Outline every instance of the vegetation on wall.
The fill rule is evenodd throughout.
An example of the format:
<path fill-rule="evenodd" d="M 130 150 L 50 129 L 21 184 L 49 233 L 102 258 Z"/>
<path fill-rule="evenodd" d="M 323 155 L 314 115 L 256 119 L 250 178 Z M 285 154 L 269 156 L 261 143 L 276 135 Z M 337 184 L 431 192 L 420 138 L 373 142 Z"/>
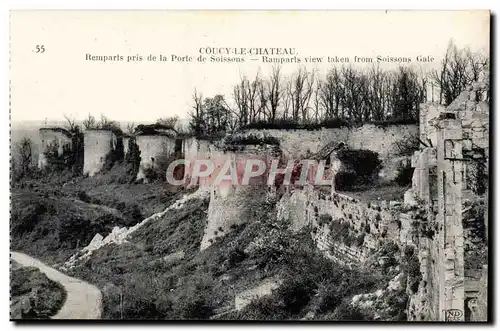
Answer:
<path fill-rule="evenodd" d="M 396 176 L 395 180 L 398 185 L 403 186 L 407 186 L 411 184 L 412 182 L 413 175 L 414 169 L 409 163 L 405 162 L 399 164 L 396 170 Z"/>
<path fill-rule="evenodd" d="M 368 150 L 358 149 L 346 149 L 338 151 L 337 156 L 342 163 L 345 170 L 338 172 L 335 177 L 335 187 L 337 191 L 345 191 L 354 190 L 359 186 L 372 184 L 376 182 L 378 178 L 378 174 L 381 168 L 381 161 L 379 158 L 378 153 Z"/>
<path fill-rule="evenodd" d="M 11 156 L 11 169 L 12 181 L 16 182 L 23 178 L 30 176 L 34 170 L 33 157 L 33 144 L 30 138 L 24 137 L 21 141 L 14 146 L 15 152 Z"/>
<path fill-rule="evenodd" d="M 128 140 L 128 147 L 127 152 L 124 159 L 127 166 L 127 173 L 129 174 L 131 179 L 135 179 L 139 170 L 141 159 L 141 153 L 138 146 L 136 142 L 136 138 L 132 135 Z"/>

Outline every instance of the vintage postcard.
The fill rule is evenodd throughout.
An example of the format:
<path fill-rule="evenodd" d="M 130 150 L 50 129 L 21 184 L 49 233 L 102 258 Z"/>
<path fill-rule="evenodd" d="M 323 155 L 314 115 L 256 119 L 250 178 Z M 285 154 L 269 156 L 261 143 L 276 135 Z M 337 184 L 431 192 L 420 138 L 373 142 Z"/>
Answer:
<path fill-rule="evenodd" d="M 10 315 L 12 320 L 47 319 L 278 321 L 489 322 L 488 288 L 492 280 L 488 267 L 490 92 L 490 11 L 239 11 L 13 10 L 10 14 L 11 213 L 10 224 Z"/>

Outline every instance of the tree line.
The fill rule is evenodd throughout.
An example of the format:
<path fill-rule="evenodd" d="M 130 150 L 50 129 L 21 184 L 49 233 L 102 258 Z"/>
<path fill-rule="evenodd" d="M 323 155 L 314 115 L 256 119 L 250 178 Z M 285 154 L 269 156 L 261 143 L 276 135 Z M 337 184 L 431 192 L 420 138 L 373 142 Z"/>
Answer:
<path fill-rule="evenodd" d="M 362 70 L 351 66 L 333 67 L 322 75 L 317 71 L 300 67 L 288 77 L 284 75 L 280 66 L 273 66 L 268 77 L 257 73 L 255 77 L 242 76 L 234 85 L 232 93 L 228 97 L 219 94 L 212 97 L 205 97 L 195 89 L 192 98 L 189 128 L 192 133 L 199 136 L 211 136 L 246 127 L 280 127 L 316 125 L 321 126 L 356 125 L 375 122 L 418 123 L 419 104 L 431 99 L 444 105 L 448 105 L 469 85 L 488 74 L 488 57 L 467 48 L 459 49 L 451 41 L 439 68 L 427 73 L 420 72 L 410 67 L 400 67 L 395 70 L 384 70 L 377 66 Z M 432 96 L 428 95 L 428 86 L 432 86 Z"/>

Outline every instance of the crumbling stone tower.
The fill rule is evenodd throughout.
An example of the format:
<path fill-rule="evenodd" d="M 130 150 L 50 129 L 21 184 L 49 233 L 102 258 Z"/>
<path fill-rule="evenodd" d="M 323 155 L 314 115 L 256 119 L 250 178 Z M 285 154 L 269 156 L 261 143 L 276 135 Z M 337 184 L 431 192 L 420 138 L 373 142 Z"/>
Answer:
<path fill-rule="evenodd" d="M 267 183 L 268 173 L 266 172 L 261 176 L 257 177 L 247 185 L 232 185 L 224 184 L 221 186 L 209 186 L 211 194 L 209 207 L 207 224 L 200 248 L 202 250 L 206 249 L 220 237 L 224 236 L 236 226 L 255 218 L 253 214 L 264 206 L 269 190 Z M 279 155 L 279 147 L 270 145 L 261 146 L 251 145 L 242 145 L 240 146 L 231 146 L 237 150 L 224 152 L 220 155 L 213 158 L 216 169 L 220 169 L 228 159 L 241 166 L 235 167 L 239 170 L 244 170 L 241 165 L 248 159 L 257 157 L 263 160 L 269 165 L 272 158 L 277 158 Z M 239 180 L 241 180 L 242 171 L 239 171 Z"/>
<path fill-rule="evenodd" d="M 117 142 L 117 137 L 111 130 L 99 129 L 88 129 L 84 135 L 84 162 L 83 173 L 84 175 L 93 176 L 103 169 L 107 155 L 116 148 Z"/>
<path fill-rule="evenodd" d="M 47 165 L 47 159 L 45 153 L 49 148 L 53 147 L 57 148 L 57 152 L 58 156 L 61 156 L 65 150 L 71 150 L 72 146 L 72 137 L 70 132 L 62 128 L 55 127 L 53 128 L 40 128 L 39 133 L 41 144 L 38 159 L 38 168 L 41 169 L 45 168 Z"/>
<path fill-rule="evenodd" d="M 141 179 L 145 178 L 145 170 L 148 168 L 159 168 L 161 163 L 166 163 L 166 159 L 176 151 L 176 132 L 169 127 L 158 124 L 151 125 L 139 125 L 135 133 L 135 140 L 141 153 L 141 160 L 137 177 L 137 179 Z"/>
<path fill-rule="evenodd" d="M 437 155 L 438 177 L 438 220 L 443 224 L 443 228 L 439 235 L 440 255 L 440 261 L 444 264 L 440 271 L 440 316 L 440 320 L 445 320 L 447 312 L 455 310 L 464 311 L 464 263 L 463 256 L 464 240 L 462 222 L 462 192 L 463 180 L 462 129 L 460 121 L 455 119 L 447 119 L 438 122 L 438 136 Z"/>

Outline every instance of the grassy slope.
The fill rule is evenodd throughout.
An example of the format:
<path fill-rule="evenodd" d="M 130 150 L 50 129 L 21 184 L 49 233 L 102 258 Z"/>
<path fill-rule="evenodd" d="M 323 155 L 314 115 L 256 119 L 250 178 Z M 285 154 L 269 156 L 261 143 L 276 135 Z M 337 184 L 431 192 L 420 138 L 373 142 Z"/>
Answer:
<path fill-rule="evenodd" d="M 184 192 L 177 189 L 167 189 L 163 183 L 141 184 L 126 184 L 114 183 L 110 180 L 111 174 L 89 178 L 73 177 L 68 173 L 55 175 L 40 175 L 36 178 L 22 181 L 13 185 L 11 199 L 12 203 L 11 218 L 11 248 L 29 253 L 49 263 L 59 263 L 64 261 L 78 249 L 87 245 L 96 233 L 106 236 L 114 226 L 131 226 L 141 221 L 152 214 L 163 210 L 174 201 L 180 198 Z"/>
<path fill-rule="evenodd" d="M 207 201 L 191 201 L 178 212 L 166 215 L 162 220 L 150 223 L 133 234 L 128 243 L 120 245 L 110 245 L 95 252 L 89 261 L 73 270 L 74 275 L 92 282 L 102 289 L 104 297 L 104 317 L 118 319 L 207 319 L 233 306 L 235 295 L 253 287 L 266 278 L 275 277 L 283 279 L 283 286 L 270 297 L 258 301 L 241 312 L 230 312 L 223 317 L 229 319 L 299 319 L 312 310 L 320 318 L 347 318 L 362 319 L 369 318 L 345 304 L 355 294 L 371 292 L 386 283 L 389 276 L 382 271 L 374 269 L 369 272 L 345 269 L 324 258 L 316 249 L 307 230 L 293 234 L 286 223 L 276 221 L 273 216 L 274 206 L 263 206 L 257 218 L 237 228 L 200 253 L 199 248 L 206 220 Z M 181 250 L 185 252 L 184 260 L 164 261 L 164 256 Z"/>
<path fill-rule="evenodd" d="M 171 319 L 206 319 L 233 305 L 235 295 L 254 286 L 268 277 L 277 277 L 283 280 L 283 286 L 270 297 L 258 301 L 242 311 L 226 314 L 224 318 L 247 319 L 298 319 L 313 311 L 319 319 L 364 319 L 369 317 L 351 309 L 346 303 L 353 295 L 372 291 L 384 284 L 391 275 L 385 275 L 383 270 L 358 271 L 345 269 L 324 258 L 316 249 L 307 230 L 300 233 L 291 233 L 286 223 L 276 221 L 274 205 L 262 206 L 255 218 L 236 228 L 202 253 L 199 248 L 206 222 L 208 201 L 191 201 L 178 211 L 169 213 L 160 221 L 149 223 L 131 236 L 128 243 L 119 246 L 109 245 L 95 252 L 90 260 L 72 271 L 74 275 L 95 284 L 102 290 L 104 298 L 104 318 Z M 164 209 L 186 192 L 168 189 L 162 184 L 120 184 L 107 174 L 93 178 L 44 177 L 24 183 L 13 189 L 12 212 L 13 248 L 25 251 L 52 263 L 64 261 L 74 252 L 77 244 L 81 247 L 87 244 L 96 233 L 107 234 L 114 225 L 122 226 L 134 224 L 143 217 Z M 164 260 L 165 256 L 180 251 L 185 252 L 182 260 Z"/>
<path fill-rule="evenodd" d="M 11 270 L 11 318 L 16 319 L 44 319 L 54 315 L 62 306 L 66 298 L 66 293 L 63 287 L 59 284 L 49 279 L 36 268 L 30 267 L 13 268 Z M 27 308 L 24 310 L 20 308 L 22 306 Z"/>

